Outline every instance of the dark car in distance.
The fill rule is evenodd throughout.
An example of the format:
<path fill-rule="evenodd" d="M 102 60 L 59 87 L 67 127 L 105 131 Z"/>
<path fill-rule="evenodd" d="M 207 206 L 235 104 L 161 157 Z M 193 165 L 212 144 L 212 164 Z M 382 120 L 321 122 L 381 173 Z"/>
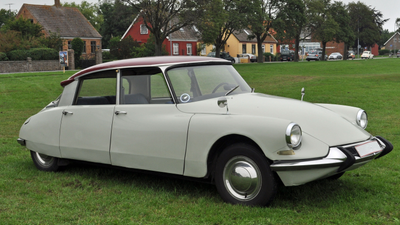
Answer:
<path fill-rule="evenodd" d="M 233 63 L 235 63 L 235 59 L 226 52 L 221 52 L 220 54 L 220 58 L 225 59 L 232 62 Z M 206 56 L 211 57 L 216 57 L 216 53 L 215 52 L 211 52 Z"/>
<path fill-rule="evenodd" d="M 280 61 L 293 61 L 294 59 L 294 52 L 293 50 L 283 49 L 281 52 Z"/>

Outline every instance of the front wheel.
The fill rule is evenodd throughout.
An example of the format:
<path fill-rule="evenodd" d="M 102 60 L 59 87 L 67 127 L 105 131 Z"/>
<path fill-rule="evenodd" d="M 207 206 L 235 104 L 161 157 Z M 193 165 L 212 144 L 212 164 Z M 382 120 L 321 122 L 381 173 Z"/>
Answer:
<path fill-rule="evenodd" d="M 59 168 L 58 162 L 58 158 L 39 153 L 37 152 L 31 151 L 31 157 L 37 169 L 44 171 L 57 171 Z"/>
<path fill-rule="evenodd" d="M 234 204 L 240 204 L 252 206 L 263 206 L 267 205 L 272 201 L 276 194 L 277 188 L 277 183 L 270 168 L 270 165 L 265 157 L 258 149 L 251 145 L 245 144 L 234 144 L 225 149 L 220 156 L 217 161 L 215 173 L 215 181 L 218 192 L 224 201 Z"/>

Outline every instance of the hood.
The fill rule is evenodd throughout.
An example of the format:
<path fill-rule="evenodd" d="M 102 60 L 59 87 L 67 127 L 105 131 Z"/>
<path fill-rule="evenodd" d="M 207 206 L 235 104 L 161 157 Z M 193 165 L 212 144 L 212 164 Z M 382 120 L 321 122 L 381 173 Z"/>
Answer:
<path fill-rule="evenodd" d="M 299 124 L 304 132 L 316 138 L 330 146 L 348 144 L 366 140 L 371 136 L 368 132 L 350 122 L 338 114 L 330 110 L 315 104 L 293 99 L 256 93 L 250 93 L 246 94 L 242 94 L 227 96 L 227 106 L 231 115 L 252 115 L 283 119 L 291 121 Z M 225 114 L 227 110 L 218 106 L 217 103 L 218 98 L 215 98 L 207 100 L 177 105 L 178 109 L 183 112 L 198 114 L 202 113 L 211 114 Z"/>

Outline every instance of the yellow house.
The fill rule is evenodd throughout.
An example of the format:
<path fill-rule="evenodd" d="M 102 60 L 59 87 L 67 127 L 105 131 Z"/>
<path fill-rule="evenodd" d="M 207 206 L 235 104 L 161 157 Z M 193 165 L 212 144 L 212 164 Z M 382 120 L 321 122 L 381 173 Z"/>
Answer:
<path fill-rule="evenodd" d="M 250 39 L 249 41 L 248 36 L 252 34 L 250 30 L 244 29 L 239 32 L 235 32 L 231 35 L 227 41 L 224 51 L 229 53 L 232 57 L 237 57 L 237 55 L 248 53 L 259 56 L 258 55 L 257 42 L 256 38 Z M 271 35 L 266 38 L 262 44 L 263 53 L 268 52 L 275 54 L 277 53 L 277 47 L 278 41 Z M 200 55 L 206 55 L 213 50 L 214 46 L 208 44 Z"/>

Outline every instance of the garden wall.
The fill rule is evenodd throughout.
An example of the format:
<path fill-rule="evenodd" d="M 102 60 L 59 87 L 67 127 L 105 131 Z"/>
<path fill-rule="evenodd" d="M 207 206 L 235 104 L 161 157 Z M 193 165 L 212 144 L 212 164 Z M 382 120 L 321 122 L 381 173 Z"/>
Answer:
<path fill-rule="evenodd" d="M 33 61 L 28 57 L 29 58 L 25 61 L 0 61 L 0 73 L 7 73 L 24 72 L 45 71 L 49 71 L 60 70 L 62 69 L 58 60 L 33 60 Z"/>

